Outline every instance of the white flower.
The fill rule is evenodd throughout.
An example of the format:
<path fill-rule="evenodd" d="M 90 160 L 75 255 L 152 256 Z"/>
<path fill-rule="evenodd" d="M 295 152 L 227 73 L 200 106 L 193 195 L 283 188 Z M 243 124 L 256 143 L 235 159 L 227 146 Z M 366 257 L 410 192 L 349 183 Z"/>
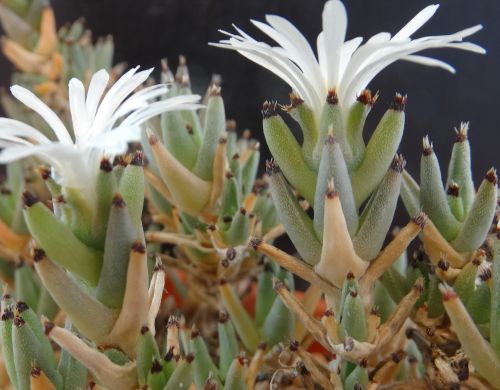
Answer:
<path fill-rule="evenodd" d="M 0 118 L 0 147 L 5 148 L 0 154 L 0 163 L 6 163 L 30 156 L 36 156 L 51 165 L 58 181 L 66 187 L 85 189 L 92 186 L 100 159 L 104 155 L 111 157 L 126 150 L 128 142 L 140 139 L 140 125 L 149 119 L 165 111 L 195 109 L 200 107 L 198 95 L 187 95 L 149 102 L 167 93 L 167 86 L 160 84 L 151 86 L 134 93 L 134 91 L 146 81 L 153 69 L 137 72 L 138 67 L 130 70 L 117 80 L 105 94 L 110 75 L 103 69 L 93 75 L 86 94 L 84 86 L 80 80 L 74 78 L 69 81 L 69 102 L 73 131 L 69 132 L 59 117 L 43 102 L 30 91 L 18 85 L 11 86 L 11 93 L 20 101 L 41 116 L 53 130 L 55 140 L 50 139 L 28 124 L 8 118 Z"/>
<path fill-rule="evenodd" d="M 344 5 L 338 0 L 330 0 L 325 4 L 322 16 L 323 30 L 317 38 L 318 59 L 305 38 L 296 27 L 287 20 L 279 16 L 266 15 L 267 24 L 252 20 L 253 24 L 272 39 L 278 43 L 279 47 L 274 47 L 254 39 L 234 25 L 238 35 L 222 31 L 230 38 L 213 45 L 238 51 L 242 55 L 273 72 L 288 84 L 315 112 L 318 116 L 329 89 L 335 89 L 342 109 L 347 111 L 358 95 L 380 71 L 397 60 L 404 60 L 430 66 L 437 66 L 454 73 L 454 68 L 442 61 L 432 58 L 413 54 L 426 49 L 439 48 L 455 48 L 485 54 L 484 48 L 462 40 L 480 30 L 483 26 L 479 25 L 449 35 L 433 36 L 411 39 L 411 36 L 433 16 L 439 6 L 433 5 L 426 7 L 393 36 L 386 32 L 376 34 L 362 44 L 363 38 L 359 37 L 346 41 L 347 15 Z"/>

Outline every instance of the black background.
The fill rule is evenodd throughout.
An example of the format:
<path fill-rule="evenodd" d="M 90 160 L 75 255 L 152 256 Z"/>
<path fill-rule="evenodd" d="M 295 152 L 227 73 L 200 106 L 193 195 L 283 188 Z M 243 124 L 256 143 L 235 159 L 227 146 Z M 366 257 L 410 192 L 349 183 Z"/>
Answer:
<path fill-rule="evenodd" d="M 129 65 L 158 66 L 160 58 L 167 57 L 175 66 L 179 54 L 187 55 L 194 91 L 202 94 L 213 72 L 223 76 L 223 93 L 229 117 L 236 119 L 240 128 L 251 128 L 256 137 L 262 137 L 260 107 L 264 99 L 275 99 L 286 104 L 289 88 L 275 76 L 233 52 L 207 46 L 207 42 L 219 40 L 222 36 L 216 29 L 231 29 L 231 23 L 235 23 L 253 36 L 263 38 L 249 22 L 250 17 L 262 21 L 266 12 L 288 17 L 312 43 L 321 29 L 321 16 L 324 0 L 263 0 L 255 1 L 221 0 L 107 0 L 98 1 L 56 0 L 52 2 L 59 25 L 83 16 L 95 37 L 110 34 L 115 38 L 115 61 L 126 61 Z M 499 24 L 500 2 L 493 0 L 445 0 L 436 14 L 414 37 L 451 33 L 479 23 L 484 24 L 485 29 L 472 37 L 472 41 L 481 44 L 489 51 L 486 56 L 453 50 L 440 50 L 429 53 L 456 66 L 458 74 L 452 75 L 442 70 L 401 62 L 383 71 L 370 85 L 372 90 L 380 90 L 381 96 L 371 115 L 370 130 L 387 107 L 396 91 L 408 94 L 406 131 L 400 151 L 406 156 L 410 172 L 417 175 L 419 162 L 422 136 L 429 134 L 443 167 L 448 160 L 454 136 L 453 127 L 464 121 L 470 121 L 475 178 L 477 186 L 487 169 L 493 165 L 500 166 L 499 150 L 500 142 L 500 109 L 498 102 L 500 62 Z M 345 0 L 349 21 L 347 37 L 361 36 L 368 37 L 383 30 L 394 33 L 429 2 L 418 0 Z M 10 66 L 3 57 L 0 61 L 0 81 L 2 86 L 8 86 Z M 264 158 L 269 156 L 264 145 Z"/>

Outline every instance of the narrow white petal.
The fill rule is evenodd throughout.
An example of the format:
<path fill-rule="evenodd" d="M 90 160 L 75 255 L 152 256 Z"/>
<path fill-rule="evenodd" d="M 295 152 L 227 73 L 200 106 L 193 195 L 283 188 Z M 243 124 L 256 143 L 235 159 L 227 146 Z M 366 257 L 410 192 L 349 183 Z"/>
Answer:
<path fill-rule="evenodd" d="M 403 56 L 402 60 L 412 62 L 423 65 L 427 66 L 438 67 L 443 69 L 451 73 L 455 73 L 456 71 L 454 67 L 447 63 L 443 61 L 429 57 L 422 56 L 416 55 L 409 55 L 404 57 Z"/>
<path fill-rule="evenodd" d="M 345 71 L 350 61 L 353 54 L 362 42 L 363 38 L 362 37 L 358 37 L 345 42 L 341 48 L 341 52 L 339 64 L 339 80 L 342 80 Z"/>
<path fill-rule="evenodd" d="M 269 28 L 266 24 L 260 24 L 266 26 L 263 31 L 281 45 L 289 53 L 289 58 L 297 64 L 311 81 L 315 85 L 323 83 L 318 62 L 311 47 L 305 38 L 296 27 L 284 18 L 273 15 L 267 15 L 266 19 L 273 28 Z"/>
<path fill-rule="evenodd" d="M 33 140 L 37 143 L 47 143 L 51 142 L 48 138 L 39 131 L 31 126 L 20 121 L 8 118 L 0 118 L 0 139 L 4 138 L 4 136 L 14 136 L 21 137 Z"/>
<path fill-rule="evenodd" d="M 94 121 L 92 133 L 94 135 L 109 130 L 110 127 L 106 127 L 106 124 L 109 124 L 114 113 L 126 98 L 137 88 L 146 81 L 153 69 L 153 68 L 136 73 L 123 83 L 119 83 L 120 79 L 113 85 L 104 98 L 98 110 Z"/>
<path fill-rule="evenodd" d="M 344 44 L 347 26 L 347 16 L 345 8 L 342 2 L 338 0 L 330 0 L 325 4 L 322 17 L 325 50 L 327 63 L 328 75 L 327 82 L 328 88 L 336 87 L 339 80 L 339 69 L 340 53 L 343 42 Z"/>
<path fill-rule="evenodd" d="M 69 102 L 70 110 L 75 138 L 76 144 L 79 145 L 84 143 L 87 139 L 90 125 L 91 124 L 85 100 L 85 89 L 83 83 L 79 80 L 73 77 L 69 82 L 68 86 Z"/>
<path fill-rule="evenodd" d="M 190 110 L 202 108 L 203 106 L 198 103 L 201 97 L 198 95 L 182 95 L 151 103 L 145 107 L 136 111 L 130 115 L 121 123 L 120 127 L 124 126 L 124 127 L 128 126 L 135 127 L 140 125 L 146 121 L 164 112 L 176 110 Z"/>
<path fill-rule="evenodd" d="M 328 69 L 327 62 L 327 58 L 325 45 L 324 34 L 323 32 L 322 32 L 318 34 L 316 45 L 317 44 L 318 59 L 320 68 L 324 82 L 325 87 L 324 88 L 326 92 L 327 90 Z"/>
<path fill-rule="evenodd" d="M 62 143 L 73 144 L 73 141 L 63 123 L 57 115 L 44 103 L 30 91 L 18 85 L 11 86 L 11 92 L 16 98 L 41 116 L 53 130 L 56 136 Z"/>
<path fill-rule="evenodd" d="M 93 120 L 98 106 L 100 101 L 109 81 L 109 74 L 105 69 L 101 69 L 92 76 L 87 93 L 86 99 L 86 103 L 88 114 L 91 120 Z"/>
<path fill-rule="evenodd" d="M 408 38 L 425 24 L 435 13 L 440 5 L 436 4 L 428 6 L 421 11 L 406 24 L 398 33 L 394 35 L 393 40 L 397 41 L 404 40 Z"/>
<path fill-rule="evenodd" d="M 297 66 L 285 56 L 278 51 L 261 42 L 254 43 L 246 41 L 242 42 L 232 39 L 228 43 L 218 44 L 212 44 L 215 46 L 235 50 L 252 61 L 272 72 L 282 79 L 303 99 L 313 107 L 320 107 L 323 99 L 319 96 L 326 96 L 326 92 L 319 94 L 312 83 L 308 80 Z"/>
<path fill-rule="evenodd" d="M 134 94 L 127 99 L 118 109 L 113 116 L 114 119 L 117 119 L 139 108 L 141 108 L 147 105 L 149 101 L 161 96 L 168 92 L 167 86 L 163 84 L 157 84 L 143 89 Z"/>

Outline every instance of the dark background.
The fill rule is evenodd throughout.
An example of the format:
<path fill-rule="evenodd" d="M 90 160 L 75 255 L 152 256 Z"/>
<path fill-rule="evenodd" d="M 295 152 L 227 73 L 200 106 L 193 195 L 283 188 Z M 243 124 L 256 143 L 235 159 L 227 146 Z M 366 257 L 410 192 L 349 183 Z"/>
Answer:
<path fill-rule="evenodd" d="M 223 90 L 228 116 L 237 120 L 240 129 L 251 128 L 256 137 L 262 137 L 260 107 L 264 99 L 276 99 L 283 104 L 287 102 L 288 86 L 269 72 L 245 59 L 236 53 L 207 46 L 207 41 L 217 42 L 222 36 L 216 29 L 231 30 L 231 23 L 235 23 L 253 36 L 264 38 L 249 22 L 250 17 L 263 21 L 265 13 L 273 13 L 287 17 L 314 43 L 321 28 L 321 16 L 324 0 L 119 0 L 52 0 L 59 25 L 83 16 L 95 37 L 110 34 L 115 38 L 115 61 L 126 61 L 129 65 L 158 66 L 160 58 L 167 57 L 174 66 L 180 53 L 186 55 L 195 92 L 202 93 L 209 82 L 212 72 L 223 76 Z M 417 175 L 419 162 L 422 135 L 429 134 L 443 166 L 448 160 L 454 136 L 453 127 L 464 121 L 470 121 L 474 168 L 477 186 L 488 168 L 494 165 L 500 166 L 499 150 L 500 142 L 498 91 L 500 84 L 500 29 L 498 21 L 500 14 L 500 2 L 495 0 L 445 0 L 436 14 L 415 36 L 447 34 L 480 23 L 484 24 L 484 30 L 472 37 L 472 41 L 481 44 L 489 51 L 485 56 L 454 50 L 440 50 L 429 53 L 449 62 L 457 68 L 457 74 L 453 75 L 441 70 L 403 62 L 393 65 L 381 73 L 370 85 L 372 90 L 380 90 L 381 96 L 371 116 L 370 130 L 387 107 L 396 91 L 408 94 L 407 123 L 401 151 L 407 159 L 410 172 Z M 397 32 L 411 17 L 431 2 L 418 0 L 345 0 L 349 16 L 348 37 L 361 36 L 368 37 L 380 31 Z M 2 86 L 8 86 L 10 66 L 5 59 L 0 58 L 0 81 Z M 264 158 L 269 155 L 264 145 Z"/>

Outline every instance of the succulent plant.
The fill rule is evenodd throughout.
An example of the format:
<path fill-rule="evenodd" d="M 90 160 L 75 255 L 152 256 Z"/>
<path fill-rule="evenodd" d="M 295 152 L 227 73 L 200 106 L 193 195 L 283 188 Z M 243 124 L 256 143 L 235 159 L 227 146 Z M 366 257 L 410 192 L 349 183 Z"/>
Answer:
<path fill-rule="evenodd" d="M 392 37 L 382 32 L 361 45 L 361 38 L 345 41 L 346 13 L 341 1 L 328 0 L 323 11 L 323 30 L 318 39 L 318 60 L 302 34 L 288 21 L 275 15 L 254 24 L 281 47 L 260 43 L 241 30 L 215 45 L 233 49 L 275 73 L 292 87 L 288 106 L 267 100 L 262 107 L 264 137 L 273 157 L 266 164 L 266 173 L 259 177 L 259 142 L 226 117 L 219 78 L 214 77 L 203 98 L 192 93 L 186 59 L 181 55 L 175 75 L 163 60 L 160 85 L 151 80 L 152 70 L 132 69 L 124 73 L 112 64 L 112 40 L 101 40 L 93 45 L 80 20 L 56 32 L 55 16 L 45 0 L 11 0 L 0 3 L 0 19 L 6 31 L 2 50 L 18 69 L 11 93 L 32 112 L 5 95 L 2 101 L 11 119 L 0 117 L 0 161 L 7 164 L 0 192 L 0 278 L 3 289 L 0 329 L 0 387 L 15 390 L 126 389 L 315 389 L 498 388 L 500 367 L 499 303 L 500 279 L 500 221 L 496 172 L 492 167 L 477 189 L 472 178 L 468 125 L 463 122 L 457 132 L 444 187 L 438 160 L 427 137 L 424 141 L 419 183 L 405 170 L 405 159 L 397 152 L 404 133 L 406 96 L 397 94 L 367 140 L 365 121 L 378 96 L 365 87 L 383 68 L 400 59 L 453 70 L 450 64 L 414 53 L 430 48 L 451 47 L 484 54 L 483 48 L 464 40 L 482 27 L 477 26 L 449 35 L 410 39 L 438 8 L 428 6 Z M 400 195 L 411 218 L 406 226 L 390 230 Z M 296 256 L 279 249 L 275 239 L 286 233 L 297 251 Z M 280 113 L 280 109 L 299 125 L 300 143 Z"/>

